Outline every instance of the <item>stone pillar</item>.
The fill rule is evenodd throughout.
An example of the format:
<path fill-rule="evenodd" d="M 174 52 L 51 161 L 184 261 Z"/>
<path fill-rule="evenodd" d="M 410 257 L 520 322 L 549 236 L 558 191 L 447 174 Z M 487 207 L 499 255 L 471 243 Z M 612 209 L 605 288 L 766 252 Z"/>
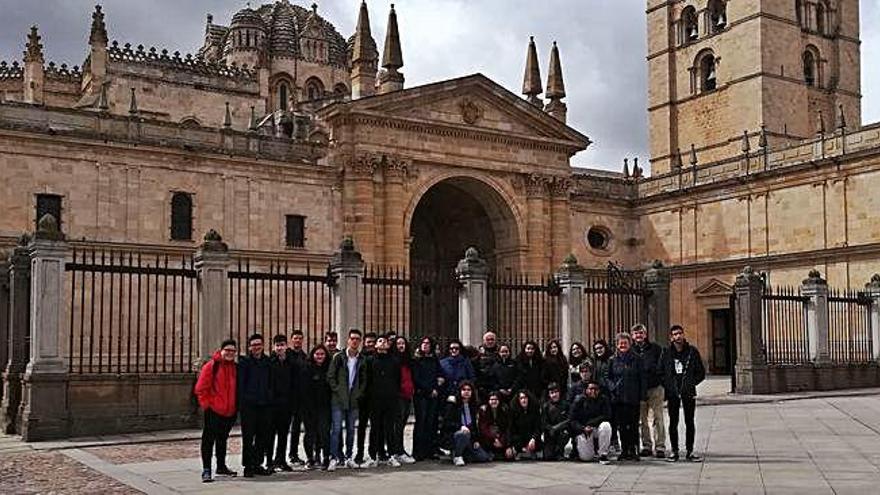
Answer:
<path fill-rule="evenodd" d="M 459 261 L 455 271 L 461 286 L 459 290 L 459 338 L 464 345 L 480 346 L 482 339 L 482 334 L 487 330 L 487 295 L 489 270 L 486 261 L 480 257 L 476 248 L 472 247 L 466 249 L 465 258 Z"/>
<path fill-rule="evenodd" d="M 746 266 L 736 279 L 735 285 L 736 305 L 736 326 L 737 358 L 735 370 L 736 376 L 736 392 L 742 394 L 753 394 L 766 392 L 768 387 L 766 363 L 762 340 L 762 295 L 764 287 L 762 279 L 750 266 Z"/>
<path fill-rule="evenodd" d="M 560 311 L 560 326 L 561 344 L 563 349 L 570 349 L 572 342 L 584 342 L 583 313 L 584 290 L 586 281 L 585 271 L 573 254 L 569 254 L 556 274 L 555 278 L 562 291 L 559 297 Z"/>
<path fill-rule="evenodd" d="M 68 366 L 68 342 L 67 299 L 65 295 L 65 264 L 69 249 L 54 217 L 48 214 L 39 219 L 36 235 L 28 248 L 31 263 L 30 334 L 30 354 L 22 383 L 23 389 L 21 427 L 22 438 L 27 441 L 61 438 L 68 436 L 69 422 L 67 402 Z"/>
<path fill-rule="evenodd" d="M 401 267 L 406 265 L 406 248 L 404 240 L 404 222 L 401 214 L 405 207 L 403 203 L 404 193 L 404 179 L 407 175 L 408 169 L 406 162 L 397 158 L 387 156 L 383 158 L 385 186 L 384 195 L 385 199 L 383 228 L 384 257 L 382 261 L 386 264 Z"/>
<path fill-rule="evenodd" d="M 376 242 L 377 232 L 373 176 L 379 164 L 379 158 L 368 154 L 355 156 L 346 166 L 345 175 L 346 184 L 345 193 L 351 193 L 351 197 L 344 198 L 345 222 L 351 228 L 345 235 L 351 235 L 361 253 L 374 263 L 376 259 Z"/>
<path fill-rule="evenodd" d="M 29 358 L 30 310 L 30 260 L 26 246 L 30 243 L 30 237 L 24 234 L 19 240 L 19 244 L 12 252 L 9 258 L 8 276 L 9 290 L 8 339 L 8 354 L 7 361 L 3 363 L 3 387 L 2 410 L 0 410 L 0 425 L 3 431 L 9 434 L 20 433 L 20 427 L 22 388 L 22 377 Z"/>
<path fill-rule="evenodd" d="M 869 282 L 865 285 L 866 293 L 871 300 L 870 311 L 870 318 L 872 345 L 872 351 L 874 360 L 880 362 L 880 274 L 874 274 Z"/>
<path fill-rule="evenodd" d="M 647 311 L 647 319 L 645 323 L 652 339 L 660 345 L 665 347 L 669 342 L 670 314 L 670 283 L 671 279 L 669 271 L 659 260 L 654 260 L 651 267 L 645 271 L 643 278 L 646 290 L 650 291 L 646 299 Z"/>
<path fill-rule="evenodd" d="M 334 307 L 334 330 L 340 335 L 346 335 L 349 330 L 354 328 L 363 330 L 364 318 L 362 277 L 365 265 L 361 254 L 356 250 L 352 239 L 348 236 L 342 242 L 338 251 L 332 256 L 330 264 L 330 274 L 336 279 L 332 288 Z"/>
<path fill-rule="evenodd" d="M 197 272 L 199 302 L 198 331 L 199 361 L 193 364 L 193 369 L 198 370 L 201 364 L 211 357 L 223 340 L 230 337 L 228 310 L 228 275 L 230 260 L 227 245 L 216 230 L 212 229 L 205 234 L 203 243 L 199 247 L 194 256 L 194 265 Z M 242 349 L 245 343 L 239 342 Z"/>
<path fill-rule="evenodd" d="M 545 273 L 548 270 L 546 252 L 549 244 L 547 235 L 547 216 L 545 210 L 545 202 L 547 195 L 548 179 L 540 175 L 529 175 L 526 179 L 527 209 L 528 213 L 527 225 L 528 251 L 527 255 L 526 272 L 531 273 Z"/>
<path fill-rule="evenodd" d="M 551 185 L 551 190 L 552 242 L 550 247 L 551 253 L 551 265 L 554 265 L 567 256 L 572 245 L 570 201 L 569 196 L 572 184 L 571 178 L 563 177 L 555 177 Z"/>
<path fill-rule="evenodd" d="M 828 288 L 827 283 L 821 276 L 820 272 L 816 270 L 811 270 L 807 279 L 802 282 L 801 290 L 803 295 L 810 298 L 807 304 L 807 324 L 809 347 L 809 354 L 811 361 L 818 364 L 830 362 L 829 341 L 828 296 Z"/>

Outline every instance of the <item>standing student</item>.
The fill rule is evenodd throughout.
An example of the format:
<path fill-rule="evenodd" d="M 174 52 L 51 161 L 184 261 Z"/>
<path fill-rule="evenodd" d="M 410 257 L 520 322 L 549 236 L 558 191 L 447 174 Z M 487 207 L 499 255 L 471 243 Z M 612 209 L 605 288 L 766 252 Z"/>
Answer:
<path fill-rule="evenodd" d="M 440 361 L 446 384 L 446 393 L 447 397 L 453 396 L 458 391 L 458 387 L 461 382 L 466 381 L 473 383 L 476 377 L 472 364 L 468 358 L 464 355 L 464 347 L 459 339 L 452 339 L 447 346 L 447 356 Z"/>
<path fill-rule="evenodd" d="M 518 380 L 515 386 L 515 390 L 526 389 L 533 397 L 537 398 L 542 396 L 545 388 L 543 371 L 544 365 L 537 343 L 534 341 L 527 341 L 523 345 L 517 359 Z"/>
<path fill-rule="evenodd" d="M 271 405 L 271 427 L 269 441 L 267 445 L 267 456 L 272 459 L 274 445 L 274 459 L 270 465 L 270 469 L 284 471 L 292 471 L 291 467 L 286 461 L 288 435 L 291 423 L 293 400 L 293 378 L 296 371 L 292 355 L 288 353 L 287 338 L 283 333 L 273 337 L 273 349 L 270 360 L 272 392 Z"/>
<path fill-rule="evenodd" d="M 331 448 L 330 452 L 332 457 L 328 465 L 328 471 L 334 471 L 339 464 L 350 469 L 358 467 L 353 458 L 355 434 L 355 423 L 358 417 L 358 405 L 366 387 L 366 379 L 364 358 L 360 352 L 360 347 L 362 335 L 358 329 L 351 329 L 348 336 L 346 349 L 332 357 L 328 373 L 328 380 L 332 395 L 332 427 L 330 440 Z M 342 440 L 342 431 L 343 421 L 345 425 L 345 452 L 343 455 Z"/>
<path fill-rule="evenodd" d="M 574 342 L 570 347 L 568 356 L 569 374 L 569 388 L 582 380 L 579 367 L 581 363 L 589 361 L 592 364 L 585 347 L 579 342 Z"/>
<path fill-rule="evenodd" d="M 268 475 L 273 472 L 261 465 L 266 460 L 267 446 L 270 436 L 271 415 L 270 406 L 271 401 L 270 378 L 271 371 L 269 359 L 264 353 L 264 343 L 262 335 L 254 334 L 249 337 L 247 354 L 239 359 L 237 374 L 237 387 L 241 414 L 242 446 L 242 459 L 245 477 L 252 477 L 256 475 Z"/>
<path fill-rule="evenodd" d="M 544 388 L 551 383 L 555 383 L 560 389 L 562 396 L 566 398 L 569 378 L 569 367 L 567 359 L 558 340 L 551 340 L 546 346 L 544 355 L 543 382 Z"/>
<path fill-rule="evenodd" d="M 509 437 L 518 459 L 537 459 L 542 449 L 542 443 L 541 439 L 542 429 L 540 413 L 540 409 L 536 401 L 527 390 L 521 389 L 515 396 L 510 408 Z"/>
<path fill-rule="evenodd" d="M 304 371 L 305 390 L 306 394 L 304 412 L 305 426 L 304 447 L 307 458 L 306 469 L 317 469 L 329 467 L 330 457 L 331 399 L 332 393 L 327 377 L 330 359 L 327 350 L 322 344 L 312 349 L 309 359 Z"/>
<path fill-rule="evenodd" d="M 490 330 L 483 334 L 482 345 L 478 348 L 479 356 L 476 361 L 475 369 L 476 377 L 476 383 L 480 396 L 486 396 L 491 390 L 491 380 L 490 371 L 498 356 L 498 347 L 496 334 Z"/>
<path fill-rule="evenodd" d="M 562 460 L 565 454 L 565 447 L 570 440 L 569 427 L 569 402 L 562 398 L 562 391 L 556 383 L 548 384 L 547 399 L 541 406 L 541 420 L 544 439 L 544 450 L 543 459 L 550 461 Z"/>
<path fill-rule="evenodd" d="M 222 342 L 219 350 L 202 367 L 195 388 L 195 393 L 200 407 L 204 413 L 204 423 L 201 441 L 201 453 L 203 469 L 202 482 L 213 482 L 211 469 L 212 465 L 212 454 L 216 454 L 217 464 L 216 474 L 236 477 L 237 473 L 229 469 L 226 464 L 227 440 L 236 417 L 236 390 L 237 372 L 235 360 L 237 352 L 237 344 L 235 340 L 229 339 Z"/>
<path fill-rule="evenodd" d="M 289 342 L 288 353 L 292 368 L 292 379 L 293 395 L 291 416 L 289 461 L 291 465 L 302 466 L 306 463 L 299 456 L 300 437 L 302 430 L 304 410 L 304 402 L 306 395 L 302 378 L 308 361 L 308 355 L 303 348 L 304 337 L 302 331 L 297 329 L 292 332 Z"/>
<path fill-rule="evenodd" d="M 693 462 L 701 462 L 702 458 L 694 453 L 695 425 L 694 421 L 695 409 L 696 388 L 705 378 L 705 369 L 699 351 L 686 340 L 684 328 L 679 325 L 673 325 L 670 330 L 671 345 L 664 354 L 664 358 L 662 364 L 669 417 L 669 436 L 672 452 L 667 460 L 671 462 L 679 461 L 679 444 L 678 427 L 680 408 L 684 410 L 686 434 L 686 460 Z"/>
<path fill-rule="evenodd" d="M 400 378 L 400 365 L 398 359 L 390 353 L 390 344 L 386 335 L 380 335 L 376 341 L 376 353 L 367 363 L 367 397 L 371 413 L 370 448 L 375 451 L 376 458 L 365 467 L 374 467 L 380 465 L 388 465 L 392 467 L 400 467 L 400 463 L 393 455 L 394 435 L 394 428 L 399 410 Z"/>
<path fill-rule="evenodd" d="M 491 455 L 483 448 L 479 441 L 478 424 L 478 400 L 474 386 L 470 381 L 465 380 L 459 383 L 456 391 L 447 401 L 447 405 L 443 418 L 441 437 L 441 443 L 451 451 L 454 465 L 460 467 L 470 462 L 487 462 L 491 460 Z"/>
<path fill-rule="evenodd" d="M 358 402 L 357 444 L 357 453 L 355 459 L 355 463 L 362 467 L 366 467 L 369 459 L 376 460 L 374 446 L 370 443 L 369 451 L 365 452 L 365 445 L 367 428 L 370 422 L 370 415 L 369 402 L 366 396 L 366 389 Z M 368 363 L 375 354 L 375 348 L 377 336 L 376 333 L 368 332 L 363 335 L 363 347 L 362 354 L 364 358 L 364 366 Z M 365 453 L 369 454 L 365 458 Z"/>
<path fill-rule="evenodd" d="M 330 358 L 338 352 L 339 352 L 338 345 L 338 333 L 334 331 L 330 331 L 325 334 L 324 339 L 324 346 L 327 350 L 328 354 L 328 359 Z"/>
<path fill-rule="evenodd" d="M 419 461 L 435 457 L 437 445 L 438 411 L 445 380 L 442 374 L 439 360 L 435 354 L 433 340 L 429 337 L 422 337 L 412 363 L 412 372 L 414 387 L 414 406 L 415 418 L 412 453 L 415 460 Z"/>
<path fill-rule="evenodd" d="M 596 456 L 596 442 L 598 446 L 598 461 L 602 464 L 610 464 L 608 455 L 611 440 L 612 428 L 610 423 L 612 416 L 612 409 L 608 398 L 602 393 L 600 384 L 594 380 L 588 379 L 582 395 L 577 397 L 571 407 L 569 415 L 571 431 L 575 439 L 578 457 L 583 461 L 592 461 Z"/>
<path fill-rule="evenodd" d="M 405 427 L 412 410 L 413 399 L 415 390 L 413 380 L 413 364 L 412 353 L 407 338 L 398 335 L 393 343 L 394 356 L 398 361 L 400 368 L 400 376 L 399 407 L 393 434 L 394 440 L 392 454 L 400 464 L 413 464 L 416 460 L 405 451 L 404 442 Z"/>
<path fill-rule="evenodd" d="M 640 435 L 642 447 L 639 455 L 643 457 L 654 456 L 661 459 L 665 458 L 665 443 L 664 404 L 665 397 L 662 382 L 663 373 L 661 365 L 661 357 L 663 350 L 658 344 L 649 340 L 647 329 L 643 324 L 638 324 L 632 327 L 633 350 L 641 359 L 647 387 L 646 398 L 640 405 Z"/>
<path fill-rule="evenodd" d="M 621 453 L 618 460 L 639 461 L 638 448 L 639 406 L 646 396 L 646 376 L 642 368 L 641 358 L 632 351 L 632 337 L 627 333 L 623 332 L 618 334 L 616 338 L 617 353 L 610 359 L 606 381 L 606 388 L 610 391 L 612 399 L 612 405 L 619 431 L 621 446 Z"/>
<path fill-rule="evenodd" d="M 502 402 L 506 405 L 511 401 L 513 392 L 515 388 L 519 372 L 516 361 L 512 357 L 510 346 L 506 344 L 499 345 L 497 358 L 489 371 L 490 375 L 490 389 L 500 393 Z"/>

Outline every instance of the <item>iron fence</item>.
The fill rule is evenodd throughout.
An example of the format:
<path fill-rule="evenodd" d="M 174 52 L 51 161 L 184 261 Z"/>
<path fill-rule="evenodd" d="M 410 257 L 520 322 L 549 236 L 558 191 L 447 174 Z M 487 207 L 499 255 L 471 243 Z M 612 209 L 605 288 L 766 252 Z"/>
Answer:
<path fill-rule="evenodd" d="M 810 362 L 809 342 L 807 324 L 807 303 L 810 298 L 801 294 L 799 289 L 788 287 L 766 287 L 762 296 L 762 337 L 766 361 L 770 364 L 800 364 Z"/>
<path fill-rule="evenodd" d="M 229 322 L 230 336 L 237 339 L 239 343 L 245 343 L 250 334 L 261 333 L 267 343 L 276 334 L 290 335 L 294 330 L 303 331 L 305 347 L 310 348 L 322 342 L 324 334 L 334 328 L 334 306 L 332 290 L 335 281 L 326 269 L 315 270 L 308 264 L 304 267 L 292 266 L 288 261 L 271 261 L 266 264 L 252 266 L 250 260 L 237 259 L 235 270 L 228 271 Z"/>
<path fill-rule="evenodd" d="M 628 331 L 636 324 L 647 324 L 647 298 L 651 293 L 645 286 L 642 272 L 623 270 L 613 264 L 609 264 L 607 270 L 588 270 L 584 289 L 583 316 L 584 345 L 588 348 L 598 339 L 604 339 L 613 347 L 614 336 L 619 332 Z"/>
<path fill-rule="evenodd" d="M 488 328 L 494 330 L 501 341 L 510 344 L 515 356 L 526 341 L 534 340 L 543 350 L 548 342 L 560 338 L 558 295 L 562 292 L 551 275 L 536 277 L 513 274 L 499 274 L 489 279 L 487 297 L 488 313 L 487 318 Z"/>
<path fill-rule="evenodd" d="M 840 290 L 830 289 L 828 300 L 829 345 L 830 358 L 833 362 L 848 363 L 867 362 L 872 360 L 873 356 L 870 314 L 872 301 L 864 293 L 852 290 Z"/>
<path fill-rule="evenodd" d="M 170 373 L 190 371 L 198 352 L 197 327 L 198 301 L 195 270 L 191 256 L 149 255 L 127 251 L 93 249 L 73 250 L 72 260 L 65 265 L 70 289 L 67 298 L 69 321 L 70 372 L 78 374 L 89 373 L 105 374 Z"/>

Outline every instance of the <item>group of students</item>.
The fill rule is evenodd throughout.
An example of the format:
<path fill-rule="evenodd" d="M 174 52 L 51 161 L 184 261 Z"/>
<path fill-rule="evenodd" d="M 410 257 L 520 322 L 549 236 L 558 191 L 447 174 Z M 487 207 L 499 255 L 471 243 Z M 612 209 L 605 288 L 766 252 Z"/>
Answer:
<path fill-rule="evenodd" d="M 338 336 L 333 331 L 307 354 L 303 348 L 303 332 L 274 336 L 270 354 L 265 353 L 263 335 L 250 335 L 245 354 L 239 357 L 236 342 L 228 339 L 202 368 L 194 392 L 205 415 L 201 449 L 204 482 L 213 481 L 212 457 L 216 456 L 216 475 L 237 476 L 226 464 L 226 442 L 237 415 L 241 422 L 244 477 L 251 477 L 298 469 L 372 468 L 382 464 L 394 467 L 449 455 L 456 467 L 471 462 L 526 459 L 562 460 L 566 458 L 609 463 L 612 448 L 620 461 L 653 455 L 673 462 L 679 460 L 678 437 L 679 412 L 683 408 L 686 426 L 686 460 L 701 460 L 693 451 L 696 386 L 706 377 L 699 351 L 688 343 L 679 324 L 670 329 L 670 345 L 664 348 L 648 340 L 644 325 L 636 325 L 630 332 L 616 335 L 614 352 L 604 340 L 595 341 L 591 355 L 581 343 L 572 344 L 567 357 L 558 341 L 550 341 L 542 354 L 536 341 L 527 341 L 514 359 L 510 346 L 498 343 L 494 332 L 487 332 L 479 349 L 452 340 L 441 357 L 431 336 L 421 338 L 413 352 L 407 337 L 350 330 L 344 348 L 337 350 Z M 404 429 L 412 412 L 415 416 L 411 455 L 404 447 Z M 668 404 L 670 453 L 665 452 L 664 401 Z M 299 441 L 302 434 L 306 458 L 299 458 Z"/>

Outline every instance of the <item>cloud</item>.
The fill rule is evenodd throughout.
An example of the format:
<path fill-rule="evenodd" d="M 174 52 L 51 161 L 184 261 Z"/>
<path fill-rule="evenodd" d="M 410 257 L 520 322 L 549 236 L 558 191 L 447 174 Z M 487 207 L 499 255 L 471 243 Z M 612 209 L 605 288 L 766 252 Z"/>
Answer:
<path fill-rule="evenodd" d="M 648 155 L 646 96 L 647 73 L 645 59 L 645 0 L 417 0 L 397 0 L 395 4 L 399 19 L 405 66 L 403 70 L 409 86 L 480 72 L 518 94 L 521 88 L 528 36 L 534 35 L 538 46 L 542 75 L 545 79 L 551 42 L 558 41 L 565 78 L 570 125 L 591 137 L 595 144 L 572 160 L 575 165 L 620 170 L 623 157 L 640 156 L 646 164 Z M 110 39 L 192 53 L 202 44 L 206 12 L 213 13 L 215 22 L 227 24 L 233 13 L 244 6 L 244 1 L 212 0 L 158 1 L 104 0 Z M 92 0 L 8 0 L 4 12 L 4 29 L 0 31 L 0 60 L 21 59 L 26 30 L 33 24 L 39 25 L 48 59 L 78 65 L 85 59 Z M 880 49 L 880 0 L 862 0 L 863 122 L 880 121 L 880 79 L 880 64 L 876 63 Z M 353 32 L 360 0 L 319 0 L 319 10 L 346 38 Z M 368 0 L 373 33 L 381 50 L 390 2 Z M 310 0 L 289 0 L 306 6 Z"/>

